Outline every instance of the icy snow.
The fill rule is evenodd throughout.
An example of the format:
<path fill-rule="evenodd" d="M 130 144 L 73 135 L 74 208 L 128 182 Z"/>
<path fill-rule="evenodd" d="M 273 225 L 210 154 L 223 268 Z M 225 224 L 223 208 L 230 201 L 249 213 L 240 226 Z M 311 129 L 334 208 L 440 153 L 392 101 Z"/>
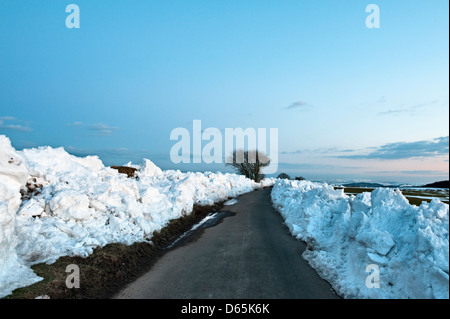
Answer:
<path fill-rule="evenodd" d="M 410 205 L 399 189 L 378 188 L 371 193 L 367 192 L 349 196 L 327 184 L 304 181 L 277 180 L 271 194 L 273 204 L 283 217 L 293 236 L 308 243 L 303 256 L 322 277 L 330 282 L 339 295 L 348 298 L 449 298 L 449 206 L 434 198 L 430 204 L 425 202 L 418 206 Z M 377 265 L 379 270 L 380 288 L 366 287 L 366 280 L 370 274 L 366 272 L 367 265 Z"/>
<path fill-rule="evenodd" d="M 239 202 L 238 201 L 237 199 L 236 199 L 232 199 L 227 201 L 222 205 L 229 206 L 233 205 Z"/>
<path fill-rule="evenodd" d="M 153 232 L 161 229 L 171 220 L 191 213 L 194 205 L 208 205 L 234 197 L 261 187 L 273 184 L 274 180 L 270 179 L 257 183 L 240 175 L 208 172 L 204 173 L 192 172 L 184 173 L 172 170 L 163 171 L 148 159 L 144 159 L 143 164 L 132 166 L 138 168 L 137 179 L 130 178 L 109 167 L 105 167 L 98 157 L 92 156 L 81 158 L 69 154 L 62 148 L 42 147 L 17 151 L 12 147 L 9 138 L 0 135 L 0 298 L 8 295 L 16 288 L 29 285 L 41 279 L 32 272 L 30 266 L 39 263 L 52 263 L 62 256 L 87 256 L 93 252 L 94 248 L 101 247 L 109 243 L 121 243 L 130 244 L 140 241 L 151 241 Z M 42 185 L 40 192 L 22 201 L 20 191 L 24 189 L 27 182 L 32 183 Z"/>
<path fill-rule="evenodd" d="M 8 138 L 0 135 L 0 296 L 14 288 L 16 282 L 21 282 L 22 285 L 29 285 L 40 280 L 33 272 L 21 259 L 16 252 L 16 248 L 19 242 L 19 238 L 15 235 L 16 225 L 15 215 L 21 203 L 21 197 L 20 190 L 26 183 L 28 176 L 28 168 L 25 163 L 24 158 L 14 150 Z"/>

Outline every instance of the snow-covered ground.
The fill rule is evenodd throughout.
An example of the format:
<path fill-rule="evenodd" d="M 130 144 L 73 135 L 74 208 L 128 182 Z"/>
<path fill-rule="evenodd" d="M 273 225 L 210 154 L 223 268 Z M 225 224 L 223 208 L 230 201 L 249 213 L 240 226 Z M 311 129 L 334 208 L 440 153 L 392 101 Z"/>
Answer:
<path fill-rule="evenodd" d="M 380 188 L 354 196 L 349 196 L 327 184 L 304 181 L 277 180 L 271 194 L 273 204 L 283 217 L 293 236 L 306 242 L 309 248 L 302 255 L 318 272 L 322 277 L 330 282 L 337 293 L 346 298 L 449 298 L 449 205 L 434 199 L 430 204 L 422 203 L 420 207 L 410 205 L 399 189 Z M 377 288 L 377 277 L 379 277 L 379 288 Z"/>
<path fill-rule="evenodd" d="M 349 196 L 327 184 L 298 181 L 267 179 L 258 183 L 236 174 L 210 173 L 183 173 L 179 171 L 163 171 L 146 158 L 140 166 L 136 164 L 138 179 L 132 179 L 104 165 L 96 156 L 80 158 L 71 155 L 61 148 L 44 147 L 15 151 L 7 137 L 0 135 L 0 298 L 8 295 L 16 288 L 29 285 L 40 280 L 29 267 L 42 262 L 51 263 L 61 256 L 88 256 L 95 248 L 116 242 L 130 244 L 139 241 L 151 241 L 152 234 L 167 225 L 170 220 L 191 213 L 194 205 L 207 205 L 232 198 L 260 187 L 275 184 L 271 197 L 274 205 L 284 218 L 293 236 L 307 242 L 309 248 L 303 255 L 324 279 L 329 281 L 340 295 L 347 298 L 449 298 L 449 206 L 436 199 L 419 207 L 410 205 L 398 189 L 379 188 L 372 192 Z M 375 273 L 366 272 L 368 265 L 378 267 L 380 274 L 380 288 L 367 288 L 367 279 L 373 280 Z"/>
<path fill-rule="evenodd" d="M 104 166 L 98 157 L 92 156 L 81 158 L 70 155 L 62 148 L 43 147 L 16 151 L 7 137 L 0 135 L 0 298 L 8 295 L 16 288 L 29 285 L 42 279 L 33 273 L 30 266 L 39 263 L 52 263 L 62 256 L 87 256 L 92 253 L 94 248 L 103 246 L 109 243 L 122 243 L 129 244 L 140 241 L 151 241 L 152 234 L 167 225 L 170 220 L 191 213 L 194 205 L 208 205 L 234 197 L 260 187 L 272 185 L 275 179 L 268 179 L 257 183 L 240 175 L 217 173 L 184 173 L 172 170 L 163 171 L 146 158 L 142 165 L 136 166 L 138 179 L 132 179 L 114 169 Z"/>

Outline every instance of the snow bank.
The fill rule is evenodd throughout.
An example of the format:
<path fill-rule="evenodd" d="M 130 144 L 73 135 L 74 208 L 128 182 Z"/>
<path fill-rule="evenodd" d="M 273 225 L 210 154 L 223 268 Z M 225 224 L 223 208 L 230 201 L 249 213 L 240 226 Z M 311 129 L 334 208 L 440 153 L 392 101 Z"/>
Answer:
<path fill-rule="evenodd" d="M 422 203 L 420 207 L 411 205 L 399 190 L 380 188 L 354 196 L 346 196 L 342 190 L 336 190 L 327 184 L 304 181 L 294 181 L 280 180 L 275 183 L 271 196 L 274 206 L 283 217 L 293 236 L 307 243 L 307 250 L 302 254 L 322 277 L 330 282 L 337 293 L 346 298 L 449 298 L 449 206 L 435 199 L 430 203 Z M 379 288 L 374 286 L 377 273 L 372 271 L 373 267 L 379 270 Z"/>
<path fill-rule="evenodd" d="M 15 234 L 16 224 L 15 215 L 21 203 L 21 197 L 20 190 L 26 183 L 28 176 L 28 169 L 23 158 L 12 147 L 10 141 L 4 136 L 0 136 L 0 297 L 2 291 L 9 291 L 14 288 L 16 282 L 20 282 L 25 285 L 29 285 L 40 280 L 22 261 L 16 253 L 16 247 L 19 241 Z"/>
<path fill-rule="evenodd" d="M 0 297 L 7 295 L 15 288 L 28 285 L 41 279 L 31 271 L 30 266 L 37 263 L 52 263 L 62 256 L 87 256 L 92 253 L 94 248 L 101 247 L 109 243 L 120 243 L 131 244 L 138 241 L 151 241 L 152 234 L 167 225 L 171 219 L 178 218 L 191 213 L 194 205 L 209 205 L 273 183 L 270 179 L 258 184 L 242 175 L 215 173 L 182 173 L 178 171 L 163 171 L 146 158 L 141 166 L 136 166 L 138 178 L 132 179 L 114 169 L 104 166 L 98 157 L 92 156 L 81 158 L 70 155 L 62 148 L 43 147 L 18 151 L 11 147 L 9 139 L 0 135 Z M 24 192 L 26 183 L 28 191 L 21 201 L 20 191 Z"/>

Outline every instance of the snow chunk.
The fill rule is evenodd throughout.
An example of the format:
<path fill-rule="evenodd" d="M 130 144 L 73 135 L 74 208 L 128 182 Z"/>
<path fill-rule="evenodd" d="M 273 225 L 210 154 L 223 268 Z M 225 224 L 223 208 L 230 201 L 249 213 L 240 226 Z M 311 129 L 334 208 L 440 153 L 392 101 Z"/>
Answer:
<path fill-rule="evenodd" d="M 22 156 L 15 151 L 7 137 L 0 135 L 0 296 L 11 293 L 14 289 L 24 285 L 29 285 L 42 279 L 34 274 L 33 271 L 24 264 L 17 254 L 16 247 L 19 240 L 15 235 L 16 225 L 16 215 L 21 203 L 21 198 L 20 189 L 25 186 L 28 176 L 28 168 Z"/>
<path fill-rule="evenodd" d="M 161 174 L 162 172 L 162 170 L 158 167 L 151 161 L 148 159 L 144 159 L 144 162 L 139 172 L 145 176 L 156 176 Z"/>
<path fill-rule="evenodd" d="M 328 280 L 339 294 L 347 298 L 449 298 L 449 206 L 434 198 L 430 204 L 425 202 L 419 207 L 410 205 L 399 189 L 380 188 L 355 196 L 348 196 L 326 184 L 301 181 L 277 180 L 271 194 L 273 204 L 283 217 L 293 236 L 307 242 L 308 246 L 303 255 L 324 279 Z M 370 289 L 364 284 L 367 277 L 366 268 L 370 263 L 380 266 L 380 289 Z"/>
<path fill-rule="evenodd" d="M 9 179 L 9 184 L 19 185 L 20 186 L 24 186 L 27 180 L 28 176 L 28 169 L 24 160 L 22 156 L 19 155 L 11 145 L 10 141 L 5 135 L 0 135 L 0 175 L 5 184 L 8 184 L 7 182 Z"/>

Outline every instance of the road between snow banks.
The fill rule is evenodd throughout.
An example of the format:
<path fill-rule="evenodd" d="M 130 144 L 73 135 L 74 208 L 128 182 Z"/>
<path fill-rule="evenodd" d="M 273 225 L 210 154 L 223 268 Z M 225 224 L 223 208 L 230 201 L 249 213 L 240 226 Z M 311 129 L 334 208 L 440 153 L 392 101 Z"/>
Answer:
<path fill-rule="evenodd" d="M 221 299 L 276 299 L 339 298 L 333 291 L 329 283 L 320 278 L 317 274 L 301 256 L 306 246 L 291 236 L 283 223 L 282 217 L 273 209 L 270 197 L 270 189 L 264 189 L 242 195 L 238 199 L 238 203 L 230 206 L 224 206 L 221 223 L 205 228 L 198 227 L 195 232 L 176 245 L 155 263 L 151 270 L 116 294 L 113 298 L 125 299 L 204 299 L 208 298 Z"/>

